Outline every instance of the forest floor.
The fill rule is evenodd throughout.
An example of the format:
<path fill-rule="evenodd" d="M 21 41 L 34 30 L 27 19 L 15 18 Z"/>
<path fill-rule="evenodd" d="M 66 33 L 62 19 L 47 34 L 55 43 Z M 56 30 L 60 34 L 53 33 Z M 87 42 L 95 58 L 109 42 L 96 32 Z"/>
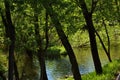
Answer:
<path fill-rule="evenodd" d="M 82 75 L 82 80 L 116 80 L 117 77 L 120 73 L 120 59 L 118 60 L 114 60 L 110 63 L 109 63 L 104 66 L 103 67 L 103 73 L 101 75 L 97 75 L 95 74 L 97 73 L 93 72 L 86 74 Z M 57 79 L 60 80 L 74 80 L 72 76 L 68 76 L 70 77 L 61 78 L 63 79 Z"/>

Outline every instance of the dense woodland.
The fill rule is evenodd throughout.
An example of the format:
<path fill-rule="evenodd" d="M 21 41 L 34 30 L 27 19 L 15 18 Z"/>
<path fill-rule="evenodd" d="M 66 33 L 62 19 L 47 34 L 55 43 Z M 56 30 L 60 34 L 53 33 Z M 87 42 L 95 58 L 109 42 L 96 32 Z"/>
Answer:
<path fill-rule="evenodd" d="M 111 56 L 110 55 L 110 51 L 111 47 L 116 45 L 120 45 L 120 0 L 0 0 L 0 80 L 32 80 L 34 79 L 29 79 L 31 75 L 35 76 L 36 73 L 32 67 L 37 59 L 40 70 L 40 75 L 39 80 L 48 80 L 45 61 L 46 61 L 46 56 L 53 56 L 56 54 L 50 54 L 50 52 L 57 52 L 57 54 L 67 55 L 71 64 L 71 68 L 72 74 L 74 80 L 82 80 L 81 74 L 78 67 L 78 63 L 73 48 L 81 48 L 86 47 L 91 49 L 91 54 L 93 59 L 96 75 L 99 75 L 103 73 L 102 65 L 99 57 L 99 53 L 98 51 L 101 46 L 104 51 L 104 53 L 107 57 L 110 62 L 112 62 Z M 31 70 L 32 73 L 26 76 L 24 74 L 26 70 Z M 24 66 L 28 64 L 31 65 L 31 66 Z M 62 49 L 64 51 L 61 51 L 61 47 Z"/>

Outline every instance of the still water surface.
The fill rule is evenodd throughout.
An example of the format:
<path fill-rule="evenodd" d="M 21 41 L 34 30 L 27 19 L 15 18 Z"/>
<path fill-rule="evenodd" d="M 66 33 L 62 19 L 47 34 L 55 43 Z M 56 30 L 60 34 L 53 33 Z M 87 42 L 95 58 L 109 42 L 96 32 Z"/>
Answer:
<path fill-rule="evenodd" d="M 51 80 L 57 80 L 58 78 L 62 78 L 67 75 L 72 75 L 71 68 L 71 67 L 68 56 L 65 57 L 61 56 L 61 58 L 57 59 L 50 60 L 46 60 L 47 71 L 48 79 Z M 75 54 L 78 62 L 79 68 L 80 73 L 83 74 L 84 74 L 94 71 L 94 67 L 92 58 L 90 48 L 78 49 L 79 48 L 75 49 L 74 50 Z M 113 60 L 116 59 L 120 58 L 120 50 L 119 50 L 120 48 L 118 47 L 112 47 L 111 52 L 111 57 Z M 108 63 L 109 62 L 106 55 L 105 54 L 103 50 L 99 49 L 99 54 L 102 65 L 102 66 Z"/>

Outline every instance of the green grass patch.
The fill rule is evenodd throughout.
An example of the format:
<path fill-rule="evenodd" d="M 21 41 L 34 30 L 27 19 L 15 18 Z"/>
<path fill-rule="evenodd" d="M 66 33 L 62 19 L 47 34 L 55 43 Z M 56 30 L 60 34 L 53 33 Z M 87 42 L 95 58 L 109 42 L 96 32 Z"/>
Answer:
<path fill-rule="evenodd" d="M 94 72 L 93 72 L 86 74 L 82 75 L 82 80 L 115 80 L 115 79 L 120 71 L 120 60 L 114 60 L 113 62 L 109 63 L 103 67 L 103 74 L 99 75 L 95 75 L 97 74 Z M 70 77 L 62 79 L 58 79 L 61 80 L 74 80 L 72 76 L 70 76 Z"/>

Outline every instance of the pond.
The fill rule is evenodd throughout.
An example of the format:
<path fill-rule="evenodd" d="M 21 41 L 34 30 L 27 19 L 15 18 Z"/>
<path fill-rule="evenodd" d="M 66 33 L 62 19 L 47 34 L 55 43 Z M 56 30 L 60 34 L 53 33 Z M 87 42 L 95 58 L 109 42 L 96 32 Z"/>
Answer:
<path fill-rule="evenodd" d="M 69 57 L 67 56 L 61 56 L 61 58 L 57 59 L 50 60 L 46 60 L 47 71 L 48 79 L 51 80 L 57 80 L 58 78 L 62 78 L 66 76 L 72 75 L 71 69 L 71 65 L 69 61 Z M 79 48 L 75 49 L 74 50 L 76 56 L 77 62 L 78 60 L 79 70 L 82 75 L 83 74 L 84 74 L 94 71 L 94 66 L 91 54 L 90 48 L 78 49 Z M 120 58 L 120 47 L 117 46 L 116 48 L 115 46 L 111 48 L 111 56 L 112 60 Z M 106 56 L 104 51 L 101 49 L 99 49 L 99 54 L 102 65 L 102 66 L 108 63 L 109 62 L 107 56 Z"/>

